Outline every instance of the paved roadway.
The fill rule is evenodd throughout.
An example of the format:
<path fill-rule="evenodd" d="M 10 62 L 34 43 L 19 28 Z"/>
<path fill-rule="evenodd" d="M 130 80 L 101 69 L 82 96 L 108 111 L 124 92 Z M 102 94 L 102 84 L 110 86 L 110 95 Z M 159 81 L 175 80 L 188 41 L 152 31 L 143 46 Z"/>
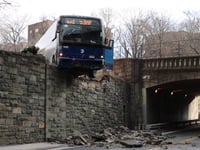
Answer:
<path fill-rule="evenodd" d="M 109 148 L 109 150 L 166 150 L 164 149 L 171 150 L 200 150 L 200 127 L 196 127 L 189 130 L 187 130 L 176 132 L 171 132 L 173 133 L 166 135 L 169 137 L 168 138 L 163 144 L 158 146 L 156 144 L 155 146 L 149 145 L 144 145 L 143 147 L 139 148 Z M 0 150 L 108 150 L 108 148 L 87 147 L 70 147 L 64 144 L 48 143 L 34 143 L 32 144 L 17 145 L 9 146 L 0 146 Z"/>

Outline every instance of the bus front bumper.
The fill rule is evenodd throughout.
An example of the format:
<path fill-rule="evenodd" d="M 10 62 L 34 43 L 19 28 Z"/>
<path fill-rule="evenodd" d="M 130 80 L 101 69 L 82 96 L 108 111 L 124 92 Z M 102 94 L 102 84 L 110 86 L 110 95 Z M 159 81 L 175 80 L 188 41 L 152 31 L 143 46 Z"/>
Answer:
<path fill-rule="evenodd" d="M 86 69 L 97 70 L 102 69 L 104 65 L 104 63 L 103 59 L 74 59 L 64 58 L 60 58 L 57 64 L 58 67 L 61 68 L 68 68 L 66 69 L 79 68 Z"/>

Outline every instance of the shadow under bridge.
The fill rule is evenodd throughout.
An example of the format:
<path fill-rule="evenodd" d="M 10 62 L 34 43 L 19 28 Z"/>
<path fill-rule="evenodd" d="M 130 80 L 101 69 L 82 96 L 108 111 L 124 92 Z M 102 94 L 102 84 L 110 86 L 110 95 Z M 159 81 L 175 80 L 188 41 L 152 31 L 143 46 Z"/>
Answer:
<path fill-rule="evenodd" d="M 200 103 L 200 79 L 198 79 L 193 80 L 185 80 L 167 83 L 148 88 L 147 87 L 146 93 L 147 91 L 146 104 L 146 118 L 145 118 L 147 126 L 151 124 L 173 123 L 184 122 L 188 122 L 192 120 L 197 120 L 199 119 L 200 109 L 199 107 Z"/>

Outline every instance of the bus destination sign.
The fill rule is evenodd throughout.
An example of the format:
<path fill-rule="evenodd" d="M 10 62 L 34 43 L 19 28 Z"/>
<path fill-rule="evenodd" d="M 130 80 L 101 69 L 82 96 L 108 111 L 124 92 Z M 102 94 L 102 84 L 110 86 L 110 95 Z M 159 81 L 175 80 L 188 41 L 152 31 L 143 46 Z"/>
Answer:
<path fill-rule="evenodd" d="M 99 25 L 98 20 L 85 19 L 81 19 L 69 18 L 65 18 L 65 23 L 69 25 L 83 25 L 87 26 L 94 25 Z"/>

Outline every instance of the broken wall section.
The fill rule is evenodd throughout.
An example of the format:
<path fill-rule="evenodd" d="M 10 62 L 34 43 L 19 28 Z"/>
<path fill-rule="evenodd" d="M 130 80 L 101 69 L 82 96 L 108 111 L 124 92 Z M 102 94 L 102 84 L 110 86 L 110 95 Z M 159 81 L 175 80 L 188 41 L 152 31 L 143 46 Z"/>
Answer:
<path fill-rule="evenodd" d="M 109 127 L 113 127 L 123 125 L 127 125 L 127 105 L 128 99 L 127 90 L 127 83 L 123 81 L 114 79 L 108 76 L 103 78 L 99 81 L 85 78 L 74 78 L 70 77 L 70 73 L 63 70 L 58 70 L 52 67 L 48 67 L 47 72 L 48 72 L 47 87 L 47 119 L 47 139 L 53 141 L 58 140 L 65 141 L 67 137 L 77 130 L 82 133 L 91 134 L 94 132 L 98 132 L 104 129 Z"/>

